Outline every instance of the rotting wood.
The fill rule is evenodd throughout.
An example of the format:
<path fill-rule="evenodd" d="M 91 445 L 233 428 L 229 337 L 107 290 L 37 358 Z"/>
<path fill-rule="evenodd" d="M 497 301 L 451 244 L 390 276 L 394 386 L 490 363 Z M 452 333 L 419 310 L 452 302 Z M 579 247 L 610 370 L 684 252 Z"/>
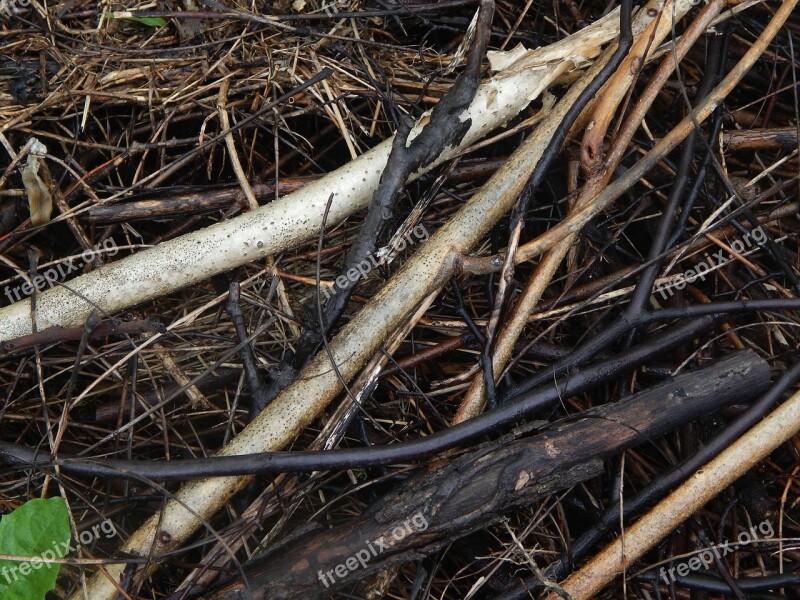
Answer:
<path fill-rule="evenodd" d="M 641 442 L 650 441 L 682 424 L 713 413 L 723 407 L 752 398 L 768 387 L 770 374 L 767 363 L 750 350 L 732 355 L 704 368 L 675 377 L 617 403 L 607 405 L 575 415 L 568 422 L 521 441 L 505 438 L 461 455 L 433 471 L 415 476 L 375 504 L 363 516 L 331 529 L 309 531 L 276 548 L 245 567 L 253 600 L 317 598 L 398 562 L 416 559 L 462 536 L 499 520 L 503 512 L 574 484 L 597 473 L 603 460 Z M 346 571 L 348 576 L 329 576 L 330 571 L 365 549 L 365 542 L 383 538 L 394 542 L 387 550 Z M 245 597 L 245 584 L 238 580 L 223 585 L 213 593 L 203 592 L 206 600 L 237 600 Z M 405 531 L 405 535 L 392 538 L 395 528 Z"/>

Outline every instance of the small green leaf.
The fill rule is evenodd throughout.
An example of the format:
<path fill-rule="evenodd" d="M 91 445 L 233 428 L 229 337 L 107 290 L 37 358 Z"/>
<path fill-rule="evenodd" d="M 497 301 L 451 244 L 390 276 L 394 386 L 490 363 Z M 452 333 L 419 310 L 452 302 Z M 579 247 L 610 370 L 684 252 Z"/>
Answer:
<path fill-rule="evenodd" d="M 125 20 L 133 21 L 149 27 L 159 27 L 166 26 L 168 22 L 164 19 L 159 17 L 126 17 Z"/>
<path fill-rule="evenodd" d="M 62 497 L 56 497 L 48 499 L 35 499 L 27 502 L 0 520 L 0 554 L 31 557 L 29 561 L 18 561 L 0 560 L 0 597 L 4 600 L 43 600 L 47 592 L 53 589 L 60 569 L 60 564 L 43 563 L 42 559 L 63 558 L 68 551 L 70 539 L 70 530 L 67 506 Z"/>

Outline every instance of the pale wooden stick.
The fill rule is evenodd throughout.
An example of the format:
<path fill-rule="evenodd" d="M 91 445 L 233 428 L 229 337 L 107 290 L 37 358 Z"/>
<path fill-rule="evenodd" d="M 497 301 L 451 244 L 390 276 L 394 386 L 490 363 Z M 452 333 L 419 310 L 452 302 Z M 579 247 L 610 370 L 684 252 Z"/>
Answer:
<path fill-rule="evenodd" d="M 334 195 L 327 220 L 328 226 L 333 226 L 360 209 L 366 208 L 377 186 L 392 145 L 390 138 L 337 170 L 293 193 L 236 217 L 162 243 L 69 281 L 67 286 L 58 286 L 37 295 L 37 325 L 40 330 L 51 326 L 80 327 L 94 308 L 109 315 L 172 292 L 235 268 L 313 240 L 318 236 L 328 197 Z M 479 88 L 469 108 L 460 115 L 461 120 L 470 122 L 469 130 L 457 146 L 448 149 L 411 179 L 448 160 L 518 114 L 559 76 L 598 54 L 603 45 L 616 37 L 619 32 L 617 10 L 603 19 L 601 26 L 589 26 L 587 34 L 579 32 L 555 44 L 530 52 L 524 60 L 513 62 Z M 31 334 L 31 300 L 25 299 L 0 310 L 0 342 Z M 424 127 L 428 117 L 423 115 L 408 137 L 413 140 Z"/>
<path fill-rule="evenodd" d="M 575 600 L 595 598 L 605 585 L 635 562 L 646 552 L 728 486 L 755 466 L 775 449 L 800 431 L 800 392 L 798 392 L 718 456 L 700 469 L 681 486 L 625 531 L 624 535 L 616 540 L 565 581 L 561 587 Z M 559 600 L 558 596 L 550 594 L 544 600 Z"/>

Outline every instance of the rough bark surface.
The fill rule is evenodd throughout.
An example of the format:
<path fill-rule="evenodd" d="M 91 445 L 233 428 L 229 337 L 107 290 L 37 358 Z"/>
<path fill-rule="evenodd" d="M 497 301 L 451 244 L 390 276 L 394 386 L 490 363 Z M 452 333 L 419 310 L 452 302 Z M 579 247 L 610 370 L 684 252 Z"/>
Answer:
<path fill-rule="evenodd" d="M 417 475 L 378 502 L 363 516 L 331 529 L 310 529 L 245 566 L 250 592 L 239 578 L 202 597 L 213 600 L 317 598 L 398 562 L 412 561 L 458 538 L 498 520 L 504 512 L 594 476 L 602 468 L 602 460 L 733 403 L 749 399 L 768 387 L 770 376 L 768 364 L 751 351 L 743 351 L 697 371 L 680 375 L 621 401 L 584 412 L 574 420 L 527 439 L 503 438 L 460 456 L 432 472 Z"/>

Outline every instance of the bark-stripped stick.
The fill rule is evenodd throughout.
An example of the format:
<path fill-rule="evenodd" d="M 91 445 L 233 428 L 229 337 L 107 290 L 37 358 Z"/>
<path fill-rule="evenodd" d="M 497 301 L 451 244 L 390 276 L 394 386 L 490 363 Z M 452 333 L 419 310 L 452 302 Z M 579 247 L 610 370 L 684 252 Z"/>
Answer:
<path fill-rule="evenodd" d="M 716 458 L 697 471 L 690 479 L 638 521 L 619 538 L 563 583 L 561 587 L 575 600 L 595 598 L 605 585 L 637 560 L 683 522 L 740 477 L 752 469 L 775 449 L 800 431 L 800 392 L 799 391 Z M 558 600 L 558 596 L 550 594 L 544 600 Z"/>
<path fill-rule="evenodd" d="M 37 295 L 37 329 L 51 326 L 80 327 L 95 307 L 111 314 L 205 280 L 212 276 L 312 240 L 318 235 L 326 202 L 331 193 L 335 195 L 328 217 L 328 225 L 333 226 L 356 211 L 366 207 L 376 188 L 390 151 L 393 137 L 328 175 L 287 196 L 232 219 L 180 237 L 113 263 Z M 596 24 L 555 44 L 534 51 L 521 62 L 511 64 L 479 88 L 471 105 L 461 116 L 462 121 L 472 120 L 471 126 L 457 147 L 448 149 L 424 170 L 440 164 L 514 117 L 545 90 L 569 63 L 572 67 L 596 56 L 603 45 L 618 35 L 618 10 Z M 30 298 L 0 310 L 0 342 L 31 333 Z M 424 127 L 424 116 L 409 135 L 412 141 Z"/>
<path fill-rule="evenodd" d="M 368 398 L 389 359 L 414 328 L 438 295 L 438 290 L 427 297 L 413 316 L 398 330 L 391 337 L 372 358 L 350 387 L 353 392 L 353 396 L 347 395 L 330 417 L 316 439 L 309 446 L 310 450 L 334 448 L 339 442 L 351 421 L 351 416 L 357 412 Z M 238 530 L 224 541 L 226 545 L 219 541 L 206 553 L 202 563 L 185 577 L 178 590 L 194 586 L 205 587 L 219 575 L 224 564 L 229 560 L 230 554 L 238 551 L 246 541 L 246 531 L 257 528 L 283 502 L 278 496 L 274 496 L 266 507 L 263 498 L 256 499 L 241 515 L 240 519 L 244 524 L 243 528 Z M 284 485 L 282 498 L 296 487 L 299 480 L 294 479 L 291 483 Z"/>

